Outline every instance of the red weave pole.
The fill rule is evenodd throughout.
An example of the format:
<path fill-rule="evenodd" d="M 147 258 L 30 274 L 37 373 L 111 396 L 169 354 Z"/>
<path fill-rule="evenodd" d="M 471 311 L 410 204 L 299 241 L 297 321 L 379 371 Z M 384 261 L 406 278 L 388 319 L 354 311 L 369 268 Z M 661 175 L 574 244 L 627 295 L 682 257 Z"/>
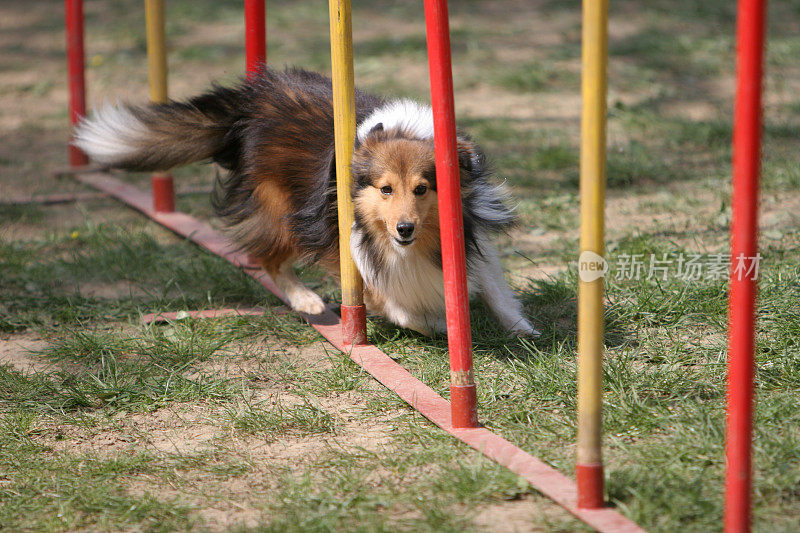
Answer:
<path fill-rule="evenodd" d="M 246 70 L 248 79 L 252 77 L 266 60 L 266 19 L 265 0 L 245 0 L 244 5 L 245 28 Z M 251 265 L 259 265 L 259 261 L 257 257 L 253 255 L 248 256 Z"/>
<path fill-rule="evenodd" d="M 84 68 L 83 4 L 82 0 L 65 0 L 65 17 L 67 62 L 69 95 L 69 110 L 70 122 L 74 127 L 86 113 L 85 78 Z M 68 149 L 70 166 L 77 166 L 87 165 L 89 161 L 87 156 L 78 148 L 70 144 Z"/>
<path fill-rule="evenodd" d="M 451 371 L 451 413 L 453 427 L 477 427 L 476 392 L 473 375 L 464 234 L 456 135 L 447 2 L 443 0 L 424 0 L 434 128 L 437 183 L 447 324 Z"/>
<path fill-rule="evenodd" d="M 751 450 L 753 410 L 754 368 L 754 345 L 756 296 L 758 206 L 761 136 L 761 101 L 766 4 L 765 0 L 739 0 L 737 19 L 737 88 L 734 117 L 733 152 L 733 184 L 731 242 L 731 277 L 729 299 L 729 353 L 725 514 L 724 523 L 726 532 L 749 532 L 751 523 Z M 741 269 L 744 264 L 750 271 Z"/>
<path fill-rule="evenodd" d="M 245 0 L 244 5 L 245 27 L 246 68 L 247 76 L 250 79 L 266 62 L 266 13 L 265 0 Z M 251 264 L 258 265 L 259 261 L 256 256 L 250 255 L 249 260 Z"/>
<path fill-rule="evenodd" d="M 266 61 L 266 17 L 265 0 L 245 0 L 245 27 L 246 49 L 246 70 L 249 77 L 256 73 L 263 65 Z"/>

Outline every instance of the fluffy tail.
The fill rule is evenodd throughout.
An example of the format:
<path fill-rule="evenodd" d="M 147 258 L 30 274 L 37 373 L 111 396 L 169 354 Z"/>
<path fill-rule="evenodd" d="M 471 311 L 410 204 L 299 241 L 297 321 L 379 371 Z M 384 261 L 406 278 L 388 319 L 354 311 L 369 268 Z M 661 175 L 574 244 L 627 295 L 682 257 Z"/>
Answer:
<path fill-rule="evenodd" d="M 230 134 L 236 123 L 242 119 L 246 111 L 245 87 L 230 89 L 218 87 L 206 94 L 193 98 L 186 102 L 175 102 L 139 107 L 122 104 L 115 106 L 108 105 L 95 111 L 92 117 L 84 119 L 76 129 L 74 143 L 99 165 L 138 171 L 168 170 L 173 167 L 205 159 L 212 158 L 224 166 L 230 166 L 238 153 L 238 136 Z"/>

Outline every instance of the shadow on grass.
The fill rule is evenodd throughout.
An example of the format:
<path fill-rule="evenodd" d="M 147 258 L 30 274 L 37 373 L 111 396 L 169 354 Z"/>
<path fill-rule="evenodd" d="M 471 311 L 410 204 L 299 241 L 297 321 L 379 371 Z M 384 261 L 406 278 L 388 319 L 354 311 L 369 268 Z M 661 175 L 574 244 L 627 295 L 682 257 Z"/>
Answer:
<path fill-rule="evenodd" d="M 531 345 L 545 353 L 557 353 L 574 350 L 577 344 L 577 299 L 575 278 L 568 276 L 543 280 L 533 280 L 519 295 L 524 308 L 524 313 L 541 333 L 540 337 L 533 339 L 510 334 L 503 329 L 489 309 L 482 301 L 472 300 L 470 306 L 470 315 L 473 351 L 487 354 L 498 359 L 527 359 L 531 357 Z M 369 317 L 369 339 L 391 351 L 397 351 L 397 347 L 409 345 L 439 353 L 446 353 L 448 348 L 447 336 L 443 334 L 430 337 L 397 326 L 379 317 Z M 607 305 L 605 312 L 605 344 L 609 349 L 631 344 L 635 338 L 629 322 L 625 320 L 619 306 Z"/>
<path fill-rule="evenodd" d="M 574 349 L 577 345 L 577 280 L 572 276 L 566 275 L 556 278 L 550 278 L 543 280 L 532 280 L 528 288 L 522 293 L 521 298 L 527 315 L 533 318 L 535 326 L 542 332 L 541 337 L 535 340 L 535 345 L 542 348 L 552 345 L 564 345 Z M 604 316 L 604 342 L 607 347 L 616 348 L 630 343 L 633 338 L 631 328 L 621 318 L 620 310 L 616 306 L 606 304 Z"/>

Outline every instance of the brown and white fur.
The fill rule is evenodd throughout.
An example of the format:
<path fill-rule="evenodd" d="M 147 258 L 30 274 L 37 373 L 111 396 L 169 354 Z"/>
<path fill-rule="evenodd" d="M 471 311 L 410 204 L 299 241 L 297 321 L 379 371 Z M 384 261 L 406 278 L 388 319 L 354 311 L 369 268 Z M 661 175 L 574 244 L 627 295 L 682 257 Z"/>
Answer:
<path fill-rule="evenodd" d="M 163 170 L 196 161 L 212 160 L 226 171 L 218 176 L 212 202 L 233 241 L 257 258 L 297 311 L 316 315 L 326 308 L 321 298 L 301 283 L 292 269 L 296 262 L 313 262 L 338 276 L 338 237 L 331 81 L 319 74 L 297 69 L 278 71 L 265 67 L 259 75 L 233 88 L 219 87 L 187 101 L 136 107 L 125 104 L 101 109 L 77 127 L 75 144 L 102 166 L 144 171 Z M 396 324 L 427 334 L 445 331 L 445 312 L 439 235 L 431 108 L 408 100 L 386 100 L 356 91 L 357 136 L 353 160 L 355 219 L 350 243 L 355 262 L 365 282 L 365 299 L 370 312 L 382 315 Z M 509 227 L 514 219 L 501 188 L 489 184 L 484 154 L 471 139 L 459 134 L 458 143 L 470 295 L 481 295 L 505 329 L 518 334 L 536 334 L 507 284 L 490 236 Z"/>

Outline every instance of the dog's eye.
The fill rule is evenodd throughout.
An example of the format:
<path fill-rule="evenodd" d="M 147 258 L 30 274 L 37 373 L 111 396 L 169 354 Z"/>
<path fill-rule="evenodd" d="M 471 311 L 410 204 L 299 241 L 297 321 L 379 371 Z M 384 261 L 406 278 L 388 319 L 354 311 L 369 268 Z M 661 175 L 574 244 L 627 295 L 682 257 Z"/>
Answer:
<path fill-rule="evenodd" d="M 384 186 L 380 188 L 380 190 L 384 195 L 388 195 L 392 193 L 392 187 L 387 185 Z"/>
<path fill-rule="evenodd" d="M 420 196 L 425 194 L 427 190 L 427 186 L 423 185 L 418 185 L 413 191 L 414 195 Z"/>

